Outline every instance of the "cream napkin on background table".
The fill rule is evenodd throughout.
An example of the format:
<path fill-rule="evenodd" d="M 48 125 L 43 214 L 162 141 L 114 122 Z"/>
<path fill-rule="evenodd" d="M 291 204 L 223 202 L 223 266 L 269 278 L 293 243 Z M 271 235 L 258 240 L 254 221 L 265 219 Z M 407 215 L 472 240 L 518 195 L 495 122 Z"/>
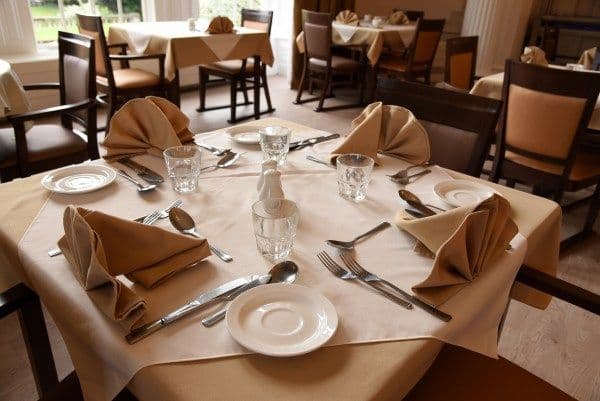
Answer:
<path fill-rule="evenodd" d="M 395 222 L 399 227 L 412 235 L 431 252 L 435 255 L 434 265 L 428 278 L 412 287 L 417 295 L 434 305 L 438 305 L 446 301 L 479 275 L 487 267 L 504 252 L 512 239 L 518 232 L 518 228 L 510 216 L 510 203 L 501 196 L 495 194 L 477 205 L 462 207 L 428 217 L 417 219 L 408 219 L 402 210 L 396 215 Z"/>
<path fill-rule="evenodd" d="M 206 238 L 201 240 L 170 232 L 157 227 L 149 226 L 79 207 L 70 206 L 64 212 L 63 221 L 65 234 L 59 241 L 58 245 L 69 262 L 75 276 L 98 307 L 109 317 L 128 329 L 138 325 L 146 309 L 145 301 L 132 290 L 123 284 L 116 276 L 123 275 L 146 288 L 151 288 L 160 284 L 178 272 L 192 266 L 211 254 Z"/>
<path fill-rule="evenodd" d="M 591 70 L 597 50 L 597 47 L 593 47 L 595 48 L 588 49 L 584 51 L 583 52 L 579 60 L 578 59 L 578 64 L 582 64 L 583 65 L 585 69 Z"/>
<path fill-rule="evenodd" d="M 336 17 L 336 21 L 343 24 L 348 25 L 358 26 L 359 22 L 359 19 L 356 13 L 355 13 L 350 10 L 344 10 L 340 12 L 339 12 Z"/>
<path fill-rule="evenodd" d="M 425 129 L 408 109 L 399 106 L 385 105 L 381 102 L 376 102 L 367 106 L 359 116 L 351 122 L 352 131 L 341 145 L 332 151 L 330 157 L 333 163 L 340 154 L 357 153 L 372 157 L 377 164 L 378 160 L 377 155 L 378 151 L 401 158 L 411 163 L 422 163 L 428 161 L 430 157 L 430 149 L 428 135 Z"/>
<path fill-rule="evenodd" d="M 147 153 L 162 158 L 162 152 L 169 147 L 177 146 L 193 141 L 193 134 L 188 130 L 189 118 L 175 105 L 164 98 L 149 96 L 149 97 L 130 100 L 122 108 L 117 111 L 111 120 L 109 133 L 102 144 L 108 152 L 103 158 L 111 160 Z"/>
<path fill-rule="evenodd" d="M 394 11 L 388 18 L 386 22 L 387 24 L 398 25 L 405 25 L 410 23 L 409 19 L 404 12 L 400 11 Z"/>
<path fill-rule="evenodd" d="M 215 34 L 232 33 L 234 26 L 233 22 L 227 17 L 223 16 L 216 16 L 211 20 L 207 29 L 207 32 L 211 34 Z"/>
<path fill-rule="evenodd" d="M 538 65 L 543 66 L 548 66 L 548 62 L 545 56 L 545 52 L 538 47 L 532 46 L 526 46 L 521 57 L 521 61 L 525 63 Z"/>

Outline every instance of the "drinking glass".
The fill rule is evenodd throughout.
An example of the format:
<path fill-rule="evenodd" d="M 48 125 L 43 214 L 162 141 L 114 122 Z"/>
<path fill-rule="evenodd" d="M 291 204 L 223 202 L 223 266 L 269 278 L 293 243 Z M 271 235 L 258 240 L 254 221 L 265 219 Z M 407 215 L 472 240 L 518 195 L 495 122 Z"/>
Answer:
<path fill-rule="evenodd" d="M 274 126 L 270 126 L 259 129 L 260 139 L 260 144 L 263 154 L 263 160 L 275 160 L 279 166 L 285 163 L 289 149 L 291 131 L 288 127 Z"/>
<path fill-rule="evenodd" d="M 171 180 L 172 186 L 175 191 L 182 194 L 195 192 L 198 187 L 198 183 L 201 165 L 201 150 L 193 146 L 177 146 L 166 149 L 163 153 L 169 176 Z"/>
<path fill-rule="evenodd" d="M 338 188 L 340 196 L 351 201 L 358 202 L 366 198 L 367 188 L 370 181 L 371 174 L 374 164 L 374 160 L 370 157 L 358 154 L 344 154 L 336 158 L 336 163 L 338 182 Z"/>
<path fill-rule="evenodd" d="M 258 249 L 263 256 L 274 262 L 287 258 L 293 246 L 299 217 L 298 209 L 295 203 L 289 200 L 278 198 L 269 198 L 257 202 L 252 205 L 252 209 L 254 232 Z"/>

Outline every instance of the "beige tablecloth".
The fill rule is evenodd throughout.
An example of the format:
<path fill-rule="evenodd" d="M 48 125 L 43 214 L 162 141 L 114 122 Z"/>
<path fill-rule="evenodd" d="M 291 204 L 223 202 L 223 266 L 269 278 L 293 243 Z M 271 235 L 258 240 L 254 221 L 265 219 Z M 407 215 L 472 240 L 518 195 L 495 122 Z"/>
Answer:
<path fill-rule="evenodd" d="M 502 90 L 504 77 L 504 73 L 498 73 L 480 78 L 473 87 L 470 92 L 471 94 L 501 100 L 502 98 Z M 588 126 L 590 129 L 600 130 L 600 96 L 597 101 Z M 563 68 L 565 67 L 553 65 L 550 68 Z M 597 72 L 589 72 L 592 73 L 599 73 Z"/>
<path fill-rule="evenodd" d="M 307 356 L 284 360 L 279 360 L 253 355 L 216 360 L 190 362 L 147 367 L 140 371 L 131 382 L 130 387 L 141 400 L 168 399 L 192 399 L 202 393 L 207 399 L 269 399 L 273 398 L 296 399 L 363 399 L 398 399 L 412 387 L 428 367 L 439 350 L 440 342 L 433 340 L 413 340 L 378 344 L 329 347 Z M 531 245 L 527 256 L 530 264 L 551 273 L 555 271 L 558 252 L 547 251 L 558 245 L 557 235 L 560 225 L 560 210 L 555 203 L 507 188 L 499 187 L 502 193 L 510 199 L 521 232 Z M 5 207 L 1 213 L 0 243 L 4 256 L 9 258 L 15 267 L 20 265 L 15 257 L 16 243 L 47 197 L 38 186 L 40 176 L 0 186 L 0 200 Z M 258 123 L 283 124 L 287 122 L 269 118 Z M 360 382 L 348 387 L 348 377 L 361 377 Z M 10 281 L 4 271 L 1 276 L 6 284 Z M 236 386 L 227 385 L 234 378 Z M 310 129 L 304 129 L 304 133 L 310 133 Z"/>
<path fill-rule="evenodd" d="M 165 74 L 168 79 L 173 79 L 178 69 L 186 67 L 226 60 L 242 59 L 258 55 L 265 64 L 272 65 L 274 61 L 273 53 L 268 34 L 258 30 L 240 27 L 236 27 L 234 33 L 226 34 L 209 34 L 203 31 L 190 31 L 187 22 L 171 21 L 167 22 L 154 22 L 120 23 L 112 24 L 109 29 L 108 39 L 109 43 L 127 43 L 136 53 L 151 54 L 165 53 Z"/>
<path fill-rule="evenodd" d="M 398 51 L 403 49 L 409 45 L 413 38 L 417 26 L 413 24 L 401 25 L 385 25 L 379 29 L 370 27 L 360 26 L 356 27 L 333 22 L 332 25 L 332 40 L 334 44 L 343 46 L 356 45 L 363 45 L 367 46 L 367 57 L 371 65 L 375 65 L 378 61 L 384 47 Z M 304 42 L 304 34 L 302 31 L 296 38 L 296 44 L 300 53 L 304 53 L 305 49 Z"/>
<path fill-rule="evenodd" d="M 10 114 L 15 114 L 29 111 L 31 107 L 21 83 L 20 79 L 12 69 L 9 63 L 0 59 L 0 117 Z"/>

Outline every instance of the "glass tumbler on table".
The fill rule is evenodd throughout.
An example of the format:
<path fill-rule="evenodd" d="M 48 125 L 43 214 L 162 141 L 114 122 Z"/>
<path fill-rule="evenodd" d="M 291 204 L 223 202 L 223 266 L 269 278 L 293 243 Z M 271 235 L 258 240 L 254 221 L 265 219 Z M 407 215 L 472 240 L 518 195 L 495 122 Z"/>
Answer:
<path fill-rule="evenodd" d="M 340 196 L 346 199 L 356 202 L 366 199 L 368 183 L 370 182 L 371 174 L 374 164 L 374 160 L 370 157 L 358 154 L 345 154 L 337 157 L 336 161 L 338 188 Z"/>
<path fill-rule="evenodd" d="M 166 149 L 163 153 L 167 168 L 168 174 L 171 180 L 172 186 L 175 191 L 183 194 L 197 191 L 201 165 L 201 150 L 193 146 L 177 146 Z"/>
<path fill-rule="evenodd" d="M 291 131 L 289 128 L 278 126 L 270 126 L 259 129 L 260 139 L 260 144 L 263 155 L 263 160 L 273 160 L 277 161 L 277 164 L 281 166 L 285 163 L 289 150 Z"/>
<path fill-rule="evenodd" d="M 298 208 L 294 202 L 289 200 L 277 198 L 269 198 L 257 202 L 252 205 L 252 209 L 254 232 L 258 250 L 263 256 L 272 261 L 277 261 L 285 259 L 289 255 L 292 248 L 296 234 L 296 230 L 299 218 Z"/>

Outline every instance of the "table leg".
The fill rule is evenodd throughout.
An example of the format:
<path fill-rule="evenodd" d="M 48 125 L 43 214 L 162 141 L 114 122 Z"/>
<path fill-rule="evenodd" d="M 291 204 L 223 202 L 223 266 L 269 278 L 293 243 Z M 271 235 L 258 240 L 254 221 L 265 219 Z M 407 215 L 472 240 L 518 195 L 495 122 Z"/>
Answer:
<path fill-rule="evenodd" d="M 177 107 L 180 107 L 181 103 L 180 92 L 180 84 L 179 71 L 177 68 L 175 71 L 175 76 L 173 80 L 169 86 L 168 92 L 169 100 L 174 103 Z"/>
<path fill-rule="evenodd" d="M 260 117 L 260 67 L 261 57 L 257 55 L 253 56 L 254 62 L 254 117 L 257 121 Z"/>

